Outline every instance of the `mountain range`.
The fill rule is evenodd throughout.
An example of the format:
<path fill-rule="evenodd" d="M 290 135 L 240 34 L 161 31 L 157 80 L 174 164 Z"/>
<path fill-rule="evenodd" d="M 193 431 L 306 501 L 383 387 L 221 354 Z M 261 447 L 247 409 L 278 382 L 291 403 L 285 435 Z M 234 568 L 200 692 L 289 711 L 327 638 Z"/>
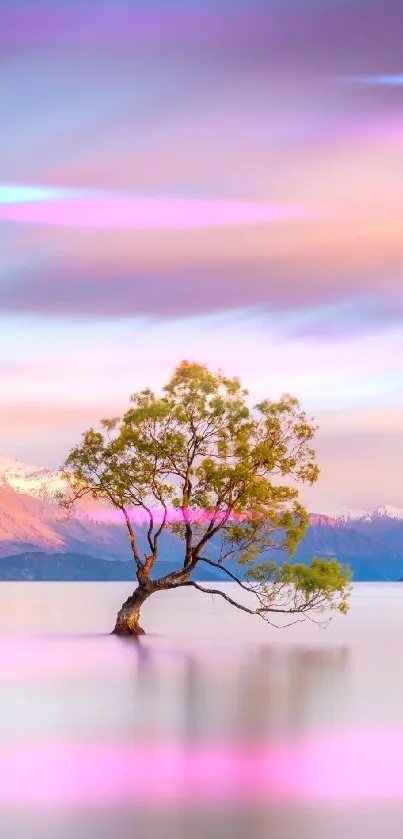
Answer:
<path fill-rule="evenodd" d="M 82 502 L 75 516 L 69 520 L 56 502 L 56 494 L 64 485 L 60 472 L 42 467 L 32 466 L 0 454 L 0 579 L 134 579 L 130 561 L 130 550 L 123 521 L 106 516 L 107 508 L 93 501 Z M 297 550 L 296 561 L 310 562 L 314 555 L 337 558 L 340 562 L 350 564 L 356 581 L 397 580 L 403 577 L 403 511 L 392 507 L 383 506 L 369 511 L 312 511 L 308 531 Z M 163 559 L 160 570 L 167 564 L 167 569 L 176 566 L 181 555 L 177 537 L 168 535 L 162 546 Z M 146 549 L 146 537 L 144 529 L 139 535 L 140 549 Z M 205 579 L 211 579 L 212 575 L 206 572 Z"/>

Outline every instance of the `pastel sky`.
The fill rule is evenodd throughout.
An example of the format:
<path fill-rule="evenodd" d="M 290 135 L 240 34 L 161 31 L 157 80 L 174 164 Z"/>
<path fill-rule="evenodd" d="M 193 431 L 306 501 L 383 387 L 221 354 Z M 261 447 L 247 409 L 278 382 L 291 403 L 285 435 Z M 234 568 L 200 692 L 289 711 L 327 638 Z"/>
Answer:
<path fill-rule="evenodd" d="M 303 495 L 311 507 L 364 507 L 387 504 L 403 507 L 403 167 L 403 72 L 401 0 L 366 0 L 365 13 L 359 0 L 104 0 L 0 0 L 0 451 L 40 464 L 59 467 L 84 428 L 125 408 L 131 393 L 147 384 L 159 388 L 184 356 L 240 376 L 254 399 L 292 392 L 318 421 L 317 454 L 323 472 L 317 486 Z"/>

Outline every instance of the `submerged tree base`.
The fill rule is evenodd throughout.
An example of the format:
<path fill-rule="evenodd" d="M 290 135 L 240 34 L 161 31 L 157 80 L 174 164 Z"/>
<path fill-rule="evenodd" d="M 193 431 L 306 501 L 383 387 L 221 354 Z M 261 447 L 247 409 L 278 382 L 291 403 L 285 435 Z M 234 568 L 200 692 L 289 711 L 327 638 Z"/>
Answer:
<path fill-rule="evenodd" d="M 139 625 L 132 625 L 127 622 L 121 621 L 117 619 L 115 626 L 111 634 L 121 635 L 128 636 L 133 636 L 137 637 L 141 635 L 146 635 L 145 630 Z"/>
<path fill-rule="evenodd" d="M 118 613 L 115 626 L 112 633 L 113 634 L 128 636 L 138 636 L 146 634 L 144 630 L 140 625 L 139 620 L 141 607 L 151 592 L 145 588 L 139 586 L 125 602 L 122 606 Z"/>

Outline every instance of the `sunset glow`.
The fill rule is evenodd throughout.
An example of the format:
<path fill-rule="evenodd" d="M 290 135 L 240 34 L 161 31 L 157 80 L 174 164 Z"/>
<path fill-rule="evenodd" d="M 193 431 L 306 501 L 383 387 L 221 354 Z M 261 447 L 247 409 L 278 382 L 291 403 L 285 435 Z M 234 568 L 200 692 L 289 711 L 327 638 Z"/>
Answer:
<path fill-rule="evenodd" d="M 250 1 L 164 4 L 97 3 L 93 0 L 68 5 L 6 1 L 1 10 L 0 40 L 4 63 L 0 149 L 0 380 L 3 404 L 0 420 L 0 450 L 27 461 L 58 467 L 84 427 L 123 410 L 135 389 L 148 385 L 158 390 L 184 356 L 241 377 L 253 400 L 290 391 L 319 422 L 318 449 L 323 483 L 312 491 L 312 503 L 364 506 L 386 503 L 403 508 L 403 488 L 395 467 L 396 436 L 402 447 L 403 320 L 401 219 L 403 214 L 401 151 L 403 124 L 399 108 L 402 87 L 401 14 L 394 0 L 368 0 L 365 18 L 330 0 L 324 13 L 320 3 Z M 335 459 L 334 452 L 359 450 L 361 455 Z M 369 458 L 374 458 L 371 486 L 364 474 Z"/>

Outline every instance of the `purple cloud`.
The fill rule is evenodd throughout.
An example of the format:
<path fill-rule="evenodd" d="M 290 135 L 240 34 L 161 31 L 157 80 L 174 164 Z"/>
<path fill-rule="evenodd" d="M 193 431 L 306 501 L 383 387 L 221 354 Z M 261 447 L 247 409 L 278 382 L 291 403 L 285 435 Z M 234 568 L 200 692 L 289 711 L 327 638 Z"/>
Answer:
<path fill-rule="evenodd" d="M 122 0 L 100 5 L 92 0 L 83 0 L 79 3 L 53 5 L 40 0 L 34 5 L 29 1 L 5 0 L 1 6 L 0 42 L 11 48 L 28 44 L 57 47 L 105 47 L 109 50 L 134 44 L 142 50 L 152 47 L 172 45 L 192 56 L 193 48 L 214 47 L 214 55 L 209 55 L 210 60 L 223 62 L 230 49 L 234 59 L 248 56 L 248 63 L 263 62 L 267 69 L 280 61 L 290 74 L 304 66 L 315 77 L 325 68 L 352 74 L 384 74 L 401 72 L 401 0 L 368 0 L 363 16 L 359 4 L 346 0 L 327 0 L 326 4 L 304 0 L 291 0 L 287 2 L 252 0 L 228 3 L 224 0 L 200 2 L 173 2 L 168 4 L 151 0 L 146 4 L 129 3 Z"/>
<path fill-rule="evenodd" d="M 403 316 L 403 298 L 397 276 L 385 291 L 373 295 L 366 288 L 366 276 L 355 278 L 349 290 L 336 274 L 329 274 L 321 280 L 314 274 L 290 274 L 285 266 L 228 263 L 224 265 L 214 263 L 196 268 L 192 265 L 164 271 L 157 267 L 134 271 L 122 276 L 105 275 L 100 265 L 99 271 L 61 266 L 43 268 L 17 278 L 6 286 L 0 286 L 0 305 L 3 311 L 86 319 L 106 319 L 136 317 L 152 319 L 176 319 L 235 310 L 249 310 L 278 324 L 289 337 L 313 338 L 322 340 L 342 338 L 349 334 L 376 330 L 402 322 Z"/>
<path fill-rule="evenodd" d="M 142 316 L 167 318 L 246 308 L 305 315 L 291 328 L 301 335 L 342 335 L 401 318 L 401 209 L 398 159 L 402 120 L 396 117 L 396 90 L 388 86 L 336 85 L 334 76 L 396 78 L 401 72 L 401 0 L 367 0 L 364 16 L 352 0 L 297 0 L 192 2 L 98 3 L 93 0 L 56 4 L 10 0 L 0 6 L 0 35 L 6 70 L 3 95 L 5 120 L 0 139 L 0 178 L 6 182 L 60 184 L 79 190 L 91 185 L 101 190 L 122 188 L 145 194 L 234 195 L 229 201 L 107 197 L 0 205 L 2 249 L 0 304 L 4 311 L 93 318 Z M 334 225 L 323 218 L 296 219 L 306 208 L 324 205 L 340 215 Z M 372 308 L 364 301 L 382 299 L 380 308 Z"/>

